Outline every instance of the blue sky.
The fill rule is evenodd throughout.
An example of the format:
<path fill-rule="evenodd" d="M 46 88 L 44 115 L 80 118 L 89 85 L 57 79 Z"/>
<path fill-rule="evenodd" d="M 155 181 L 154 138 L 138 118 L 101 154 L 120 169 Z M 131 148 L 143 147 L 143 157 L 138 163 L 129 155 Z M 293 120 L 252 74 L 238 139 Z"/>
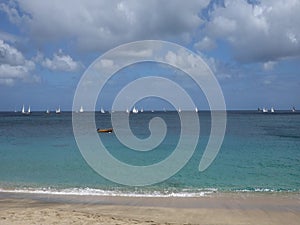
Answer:
<path fill-rule="evenodd" d="M 20 110 L 23 104 L 35 110 L 55 109 L 59 104 L 63 110 L 71 110 L 76 86 L 87 67 L 99 56 L 114 47 L 128 42 L 149 39 L 169 41 L 179 44 L 202 56 L 215 74 L 223 91 L 226 103 L 228 109 L 255 109 L 259 107 L 274 107 L 278 109 L 289 109 L 293 106 L 300 109 L 300 0 L 278 0 L 274 1 L 262 0 L 245 0 L 149 1 L 103 1 L 99 0 L 81 1 L 32 1 L 17 1 L 0 1 L 0 111 Z M 172 69 L 168 70 L 159 68 L 153 69 L 147 65 L 143 67 L 130 68 L 120 72 L 128 75 L 128 79 L 113 82 L 115 89 L 107 88 L 107 92 L 120 89 L 122 85 L 135 77 L 134 73 L 156 75 L 172 73 Z M 147 100 L 145 108 L 160 108 L 164 104 Z M 201 98 L 196 104 L 200 109 L 206 109 L 207 105 Z M 111 104 L 111 99 L 103 99 L 102 104 L 104 108 Z M 197 102 L 198 93 L 191 88 L 190 93 Z"/>

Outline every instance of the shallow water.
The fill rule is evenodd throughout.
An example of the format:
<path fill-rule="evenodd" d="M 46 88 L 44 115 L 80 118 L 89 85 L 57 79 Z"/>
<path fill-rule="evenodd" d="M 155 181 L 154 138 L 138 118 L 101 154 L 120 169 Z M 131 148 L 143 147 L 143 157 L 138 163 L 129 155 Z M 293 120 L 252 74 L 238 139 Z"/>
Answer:
<path fill-rule="evenodd" d="M 219 191 L 232 192 L 238 191 L 257 192 L 300 192 L 300 114 L 283 112 L 272 114 L 263 114 L 252 111 L 229 111 L 227 115 L 227 127 L 224 142 L 218 155 L 210 167 L 202 173 L 198 171 L 199 162 L 207 143 L 210 132 L 210 112 L 199 112 L 201 134 L 197 148 L 193 156 L 183 169 L 167 180 L 158 184 L 142 187 L 132 187 L 116 184 L 98 175 L 84 160 L 76 144 L 72 128 L 72 114 L 67 112 L 57 115 L 53 113 L 49 115 L 42 113 L 33 113 L 29 116 L 23 116 L 19 113 L 0 113 L 0 189 L 4 190 L 63 194 L 63 193 L 104 195 L 149 196 L 201 196 L 208 193 Z M 149 120 L 154 117 L 160 117 L 164 119 L 167 125 L 167 134 L 161 145 L 149 152 L 138 152 L 128 149 L 119 142 L 114 133 L 110 134 L 99 134 L 99 137 L 112 155 L 121 161 L 134 165 L 150 165 L 158 162 L 169 156 L 177 145 L 180 134 L 180 123 L 178 114 L 174 112 L 146 112 L 130 115 L 130 123 L 133 133 L 140 138 L 146 138 L 150 133 L 148 127 Z M 96 113 L 96 121 L 97 127 L 111 127 L 110 114 Z"/>

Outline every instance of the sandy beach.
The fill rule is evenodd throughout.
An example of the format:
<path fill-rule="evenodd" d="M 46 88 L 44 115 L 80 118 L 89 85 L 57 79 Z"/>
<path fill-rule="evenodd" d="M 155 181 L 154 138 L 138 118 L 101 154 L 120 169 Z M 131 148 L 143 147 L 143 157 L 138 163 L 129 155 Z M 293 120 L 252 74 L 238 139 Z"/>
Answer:
<path fill-rule="evenodd" d="M 118 197 L 96 196 L 64 196 L 27 194 L 17 193 L 0 193 L 0 224 L 192 224 L 215 225 L 255 225 L 280 225 L 285 224 L 294 225 L 298 225 L 300 220 L 300 198 L 299 194 L 230 194 L 217 194 L 212 196 L 193 198 L 179 198 L 139 197 Z"/>

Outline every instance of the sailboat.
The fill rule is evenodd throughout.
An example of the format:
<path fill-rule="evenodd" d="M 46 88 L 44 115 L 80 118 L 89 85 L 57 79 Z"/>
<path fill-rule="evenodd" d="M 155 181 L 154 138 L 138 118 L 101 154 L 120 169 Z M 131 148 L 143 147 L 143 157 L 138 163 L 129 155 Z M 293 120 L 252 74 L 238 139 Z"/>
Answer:
<path fill-rule="evenodd" d="M 101 106 L 100 112 L 104 114 L 105 112 L 105 111 Z"/>
<path fill-rule="evenodd" d="M 129 109 L 127 107 L 126 112 L 127 113 L 129 113 Z"/>
<path fill-rule="evenodd" d="M 25 108 L 23 104 L 22 111 L 21 109 L 22 114 L 25 114 Z"/>
<path fill-rule="evenodd" d="M 181 108 L 179 106 L 178 110 L 179 114 L 181 112 Z"/>
<path fill-rule="evenodd" d="M 50 112 L 48 108 L 46 111 L 46 114 L 50 114 Z"/>
<path fill-rule="evenodd" d="M 195 110 L 196 114 L 198 112 L 198 108 L 196 106 Z"/>
<path fill-rule="evenodd" d="M 140 111 L 142 114 L 144 111 L 143 107 Z"/>
<path fill-rule="evenodd" d="M 27 112 L 26 113 L 25 108 L 23 104 L 22 110 L 23 111 L 21 111 L 23 115 L 29 115 L 31 112 L 30 105 Z"/>
<path fill-rule="evenodd" d="M 79 110 L 80 113 L 83 113 L 84 111 L 82 105 Z"/>
<path fill-rule="evenodd" d="M 276 112 L 275 111 L 273 107 L 272 106 L 270 110 L 271 112 L 272 113 Z"/>
<path fill-rule="evenodd" d="M 137 112 L 138 114 L 138 109 L 135 108 L 135 105 L 132 111 L 132 112 L 136 114 Z"/>
<path fill-rule="evenodd" d="M 61 112 L 60 105 L 58 109 L 56 109 L 56 114 L 60 114 Z"/>
<path fill-rule="evenodd" d="M 296 110 L 294 106 L 292 108 L 292 112 L 296 112 Z"/>
<path fill-rule="evenodd" d="M 264 108 L 262 110 L 263 113 L 267 113 L 268 111 L 268 109 Z"/>

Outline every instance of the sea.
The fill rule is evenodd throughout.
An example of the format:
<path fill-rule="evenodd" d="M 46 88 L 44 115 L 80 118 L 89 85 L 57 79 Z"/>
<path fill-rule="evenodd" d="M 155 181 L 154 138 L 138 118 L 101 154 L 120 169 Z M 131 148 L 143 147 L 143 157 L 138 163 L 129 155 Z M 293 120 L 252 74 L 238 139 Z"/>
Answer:
<path fill-rule="evenodd" d="M 255 192 L 272 193 L 283 192 L 300 193 L 300 112 L 278 111 L 274 113 L 263 113 L 256 111 L 228 111 L 226 131 L 223 143 L 217 156 L 211 165 L 205 171 L 199 172 L 199 162 L 209 139 L 211 126 L 211 113 L 207 111 L 199 111 L 200 129 L 199 141 L 193 155 L 183 168 L 174 175 L 164 181 L 155 184 L 144 186 L 129 186 L 116 183 L 105 178 L 93 170 L 85 160 L 80 151 L 75 141 L 72 124 L 72 112 L 64 112 L 60 114 L 39 112 L 34 112 L 29 115 L 23 115 L 19 112 L 0 112 L 0 192 L 27 193 L 62 195 L 83 195 L 165 197 L 196 197 L 225 192 Z M 155 117 L 159 117 L 165 121 L 167 130 L 166 136 L 159 146 L 152 150 L 144 153 L 131 150 L 120 142 L 114 133 L 99 133 L 99 138 L 113 156 L 119 160 L 132 165 L 143 166 L 159 162 L 169 156 L 178 144 L 181 128 L 179 112 L 172 111 L 162 112 L 146 112 L 129 115 L 130 128 L 135 136 L 142 139 L 150 136 L 149 121 Z M 111 127 L 111 114 L 95 112 L 96 127 L 103 128 Z"/>

